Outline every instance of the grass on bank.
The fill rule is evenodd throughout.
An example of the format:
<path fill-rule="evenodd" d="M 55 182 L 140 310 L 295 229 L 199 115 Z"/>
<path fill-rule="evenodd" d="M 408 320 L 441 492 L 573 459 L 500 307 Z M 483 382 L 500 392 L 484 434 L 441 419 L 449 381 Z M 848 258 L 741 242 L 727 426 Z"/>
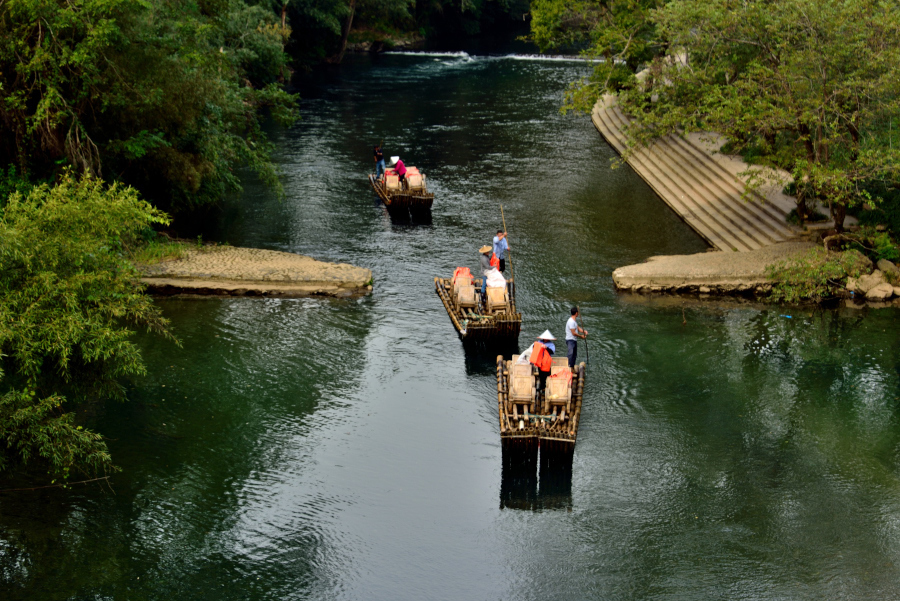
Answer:
<path fill-rule="evenodd" d="M 838 252 L 829 251 L 823 247 L 814 247 L 795 258 L 773 264 L 767 267 L 766 274 L 773 284 L 769 299 L 773 301 L 793 303 L 813 301 L 820 302 L 837 296 L 839 290 L 844 288 L 849 277 L 857 278 L 871 270 L 871 263 L 863 254 L 854 249 Z"/>
<path fill-rule="evenodd" d="M 129 258 L 135 264 L 148 266 L 167 261 L 183 259 L 190 250 L 199 251 L 209 250 L 217 246 L 227 246 L 227 244 L 221 245 L 213 243 L 204 243 L 200 235 L 196 240 L 175 239 L 160 235 L 139 245 L 129 252 Z"/>
<path fill-rule="evenodd" d="M 815 247 L 795 258 L 770 265 L 765 272 L 773 284 L 769 299 L 776 302 L 820 302 L 843 295 L 848 279 L 871 273 L 876 263 L 883 259 L 896 263 L 900 257 L 900 249 L 887 232 L 882 232 L 870 227 L 864 227 L 856 231 L 830 236 L 823 241 L 825 245 Z M 900 283 L 893 272 L 885 271 L 885 279 L 895 287 Z"/>

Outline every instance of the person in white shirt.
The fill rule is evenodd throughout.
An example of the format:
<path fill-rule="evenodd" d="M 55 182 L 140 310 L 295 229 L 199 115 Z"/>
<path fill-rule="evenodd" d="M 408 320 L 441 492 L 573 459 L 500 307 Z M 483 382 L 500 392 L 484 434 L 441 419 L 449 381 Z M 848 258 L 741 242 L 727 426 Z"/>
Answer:
<path fill-rule="evenodd" d="M 588 332 L 579 326 L 576 320 L 579 315 L 579 311 L 578 307 L 572 307 L 571 312 L 571 316 L 567 321 L 565 327 L 565 336 L 567 347 L 568 362 L 570 369 L 574 370 L 577 356 L 577 338 L 585 339 L 588 334 Z"/>

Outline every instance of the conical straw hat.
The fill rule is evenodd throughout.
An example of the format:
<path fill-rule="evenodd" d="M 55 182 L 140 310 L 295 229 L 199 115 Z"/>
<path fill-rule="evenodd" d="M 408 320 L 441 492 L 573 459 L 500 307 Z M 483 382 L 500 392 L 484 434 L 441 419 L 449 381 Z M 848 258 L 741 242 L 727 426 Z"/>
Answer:
<path fill-rule="evenodd" d="M 479 253 L 483 254 L 492 251 L 492 247 L 489 245 L 484 245 L 479 249 Z"/>
<path fill-rule="evenodd" d="M 550 330 L 545 330 L 542 334 L 538 336 L 538 339 L 547 340 L 556 340 L 556 338 L 548 331 Z"/>

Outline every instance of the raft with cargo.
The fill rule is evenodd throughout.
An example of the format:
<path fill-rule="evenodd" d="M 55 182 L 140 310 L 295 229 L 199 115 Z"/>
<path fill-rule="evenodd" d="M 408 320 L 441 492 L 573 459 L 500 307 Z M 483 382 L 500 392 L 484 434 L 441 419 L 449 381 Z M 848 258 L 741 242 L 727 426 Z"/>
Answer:
<path fill-rule="evenodd" d="M 420 173 L 416 166 L 408 166 L 405 182 L 400 182 L 398 173 L 392 168 L 386 169 L 384 175 L 379 178 L 374 174 L 369 174 L 369 180 L 376 193 L 390 211 L 401 211 L 408 210 L 412 212 L 421 212 L 431 210 L 435 194 L 428 192 L 425 175 Z"/>
<path fill-rule="evenodd" d="M 581 414 L 585 377 L 585 363 L 578 364 L 573 371 L 569 369 L 567 357 L 552 357 L 551 371 L 544 390 L 538 390 L 539 376 L 537 368 L 528 361 L 527 355 L 512 355 L 512 359 L 507 361 L 502 355 L 497 357 L 496 370 L 501 441 L 504 447 L 514 445 L 526 448 L 540 444 L 542 457 L 546 453 L 555 451 L 570 455 L 575 446 Z"/>
<path fill-rule="evenodd" d="M 441 299 L 455 328 L 464 342 L 476 342 L 487 343 L 517 341 L 521 329 L 522 315 L 516 311 L 515 296 L 515 284 L 513 278 L 507 281 L 500 277 L 502 285 L 495 285 L 489 280 L 486 290 L 485 298 L 481 298 L 482 278 L 475 279 L 467 267 L 458 267 L 451 278 L 434 278 L 436 292 Z"/>

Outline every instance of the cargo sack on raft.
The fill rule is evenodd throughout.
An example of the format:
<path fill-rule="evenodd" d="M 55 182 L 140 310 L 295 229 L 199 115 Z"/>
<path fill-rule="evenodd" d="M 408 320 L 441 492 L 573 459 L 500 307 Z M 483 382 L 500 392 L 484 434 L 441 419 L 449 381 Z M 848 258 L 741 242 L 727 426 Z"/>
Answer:
<path fill-rule="evenodd" d="M 460 286 L 473 286 L 474 282 L 473 277 L 468 267 L 457 267 L 451 281 L 454 296 L 457 296 Z"/>
<path fill-rule="evenodd" d="M 506 288 L 506 280 L 502 274 L 495 268 L 490 269 L 486 275 L 488 288 Z"/>

